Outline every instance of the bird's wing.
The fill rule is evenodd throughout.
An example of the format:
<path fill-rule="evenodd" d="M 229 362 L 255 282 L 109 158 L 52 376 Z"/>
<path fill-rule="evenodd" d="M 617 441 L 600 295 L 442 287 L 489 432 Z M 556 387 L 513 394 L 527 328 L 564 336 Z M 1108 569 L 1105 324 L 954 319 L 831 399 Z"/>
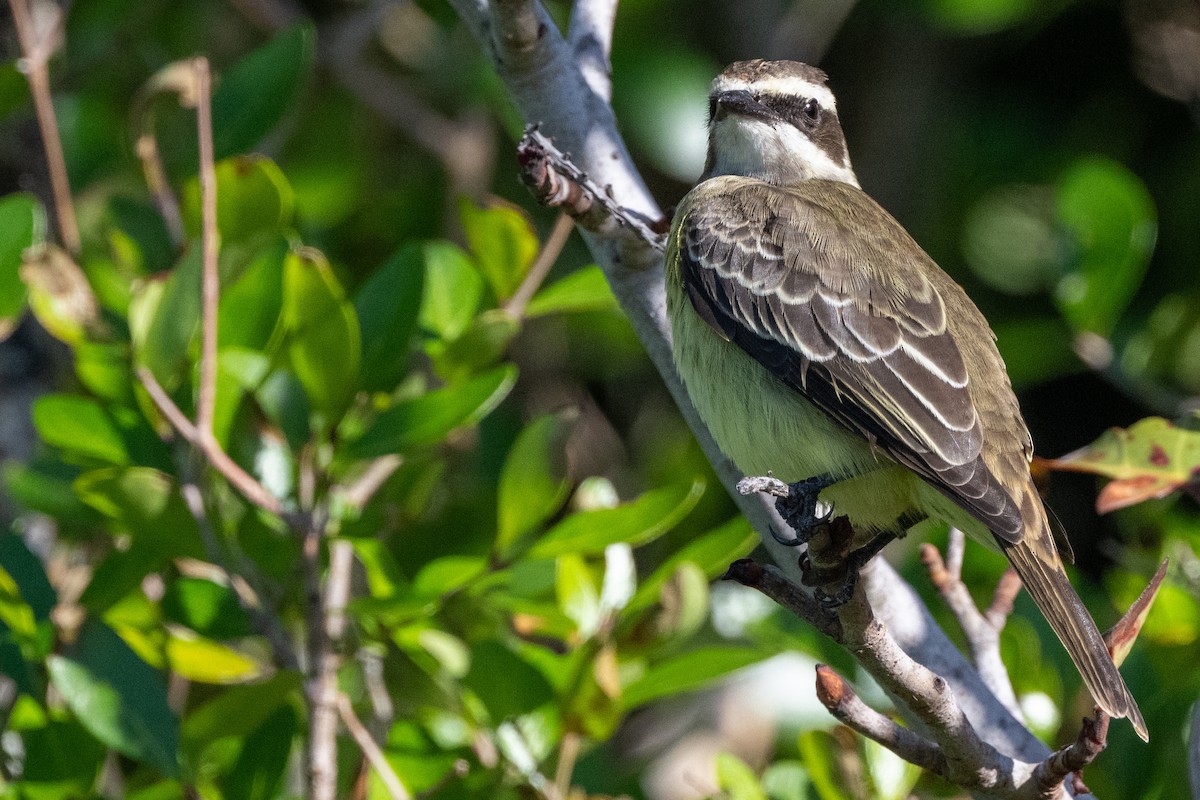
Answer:
<path fill-rule="evenodd" d="M 854 188 L 829 183 L 845 200 L 835 211 L 811 191 L 755 183 L 700 197 L 680 223 L 678 247 L 681 278 L 693 308 L 711 326 L 832 417 L 914 471 L 1009 543 L 1021 540 L 1020 509 L 981 457 L 983 430 L 968 387 L 968 372 L 962 353 L 948 329 L 947 301 L 921 269 L 939 269 L 894 220 Z M 874 209 L 883 214 L 889 229 L 879 236 Z M 858 223 L 863 212 L 875 223 L 869 229 Z"/>

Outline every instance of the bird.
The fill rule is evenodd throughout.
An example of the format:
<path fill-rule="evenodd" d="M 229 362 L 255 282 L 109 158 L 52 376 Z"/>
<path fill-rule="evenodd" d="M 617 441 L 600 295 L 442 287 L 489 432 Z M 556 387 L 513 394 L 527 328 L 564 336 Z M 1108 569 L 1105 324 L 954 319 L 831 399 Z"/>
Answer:
<path fill-rule="evenodd" d="M 709 97 L 708 150 L 704 173 L 675 210 L 666 249 L 667 297 L 674 364 L 690 398 L 723 453 L 748 475 L 769 475 L 812 488 L 816 499 L 866 532 L 902 531 L 921 518 L 945 521 L 1005 555 L 1074 662 L 1097 706 L 1112 717 L 1129 719 L 1140 738 L 1148 740 L 1146 725 L 1094 622 L 1068 580 L 1058 538 L 1029 471 L 1034 448 L 990 326 L 966 293 L 858 183 L 825 72 L 801 62 L 752 60 L 733 63 L 714 79 Z"/>

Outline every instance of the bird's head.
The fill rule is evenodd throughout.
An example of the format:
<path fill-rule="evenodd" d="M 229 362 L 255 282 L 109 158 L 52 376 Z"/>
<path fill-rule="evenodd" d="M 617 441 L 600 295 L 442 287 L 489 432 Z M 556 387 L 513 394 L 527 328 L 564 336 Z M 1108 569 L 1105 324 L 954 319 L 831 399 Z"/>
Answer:
<path fill-rule="evenodd" d="M 780 186 L 811 179 L 835 180 L 859 186 L 850 162 L 832 91 L 827 88 L 825 73 L 801 62 L 756 60 L 733 63 L 714 80 L 709 99 L 709 150 L 704 176 L 735 175 L 757 178 Z"/>

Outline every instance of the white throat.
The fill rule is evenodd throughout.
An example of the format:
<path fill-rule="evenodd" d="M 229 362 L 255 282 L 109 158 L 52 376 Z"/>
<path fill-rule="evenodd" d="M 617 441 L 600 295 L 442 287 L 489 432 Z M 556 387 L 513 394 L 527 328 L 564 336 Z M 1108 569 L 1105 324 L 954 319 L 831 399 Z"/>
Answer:
<path fill-rule="evenodd" d="M 776 185 L 785 185 L 813 179 L 833 180 L 860 187 L 851 165 L 837 162 L 796 128 L 786 123 L 771 124 L 762 120 L 736 116 L 727 116 L 713 122 L 710 134 L 713 159 L 709 177 L 732 175 L 756 178 Z"/>

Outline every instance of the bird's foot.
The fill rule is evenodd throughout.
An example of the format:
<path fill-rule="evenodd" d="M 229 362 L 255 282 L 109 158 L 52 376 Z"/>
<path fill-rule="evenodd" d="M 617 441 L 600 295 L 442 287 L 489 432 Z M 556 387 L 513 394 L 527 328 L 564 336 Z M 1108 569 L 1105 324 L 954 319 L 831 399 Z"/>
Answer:
<path fill-rule="evenodd" d="M 849 601 L 857 584 L 861 569 L 897 536 L 892 532 L 880 533 L 861 547 L 845 552 L 853 538 L 853 530 L 844 516 L 827 524 L 829 531 L 828 546 L 811 548 L 801 556 L 800 564 L 804 584 L 814 587 L 814 598 L 827 609 L 834 609 Z M 830 593 L 823 588 L 832 585 L 837 586 L 836 592 Z M 818 559 L 814 564 L 813 555 Z"/>
<path fill-rule="evenodd" d="M 837 481 L 830 475 L 826 474 L 787 484 L 787 495 L 776 498 L 776 508 L 782 518 L 795 532 L 794 537 L 786 538 L 772 530 L 772 536 L 780 543 L 787 546 L 799 546 L 809 542 L 817 526 L 828 522 L 833 514 L 831 508 L 821 515 L 817 514 L 820 492 Z"/>

